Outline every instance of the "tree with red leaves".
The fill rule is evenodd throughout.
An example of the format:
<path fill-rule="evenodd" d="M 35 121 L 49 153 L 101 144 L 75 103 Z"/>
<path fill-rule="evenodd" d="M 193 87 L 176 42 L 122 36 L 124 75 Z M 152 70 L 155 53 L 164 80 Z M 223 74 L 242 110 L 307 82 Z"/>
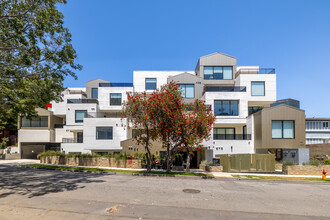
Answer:
<path fill-rule="evenodd" d="M 138 145 L 144 145 L 146 153 L 147 171 L 150 172 L 151 170 L 151 154 L 150 149 L 151 145 L 151 141 L 155 139 L 156 135 L 153 121 L 151 120 L 150 109 L 150 104 L 151 106 L 150 100 L 145 92 L 141 93 L 128 94 L 127 101 L 123 103 L 122 118 L 127 118 L 127 126 L 137 130 L 136 136 L 132 138 L 134 138 Z"/>

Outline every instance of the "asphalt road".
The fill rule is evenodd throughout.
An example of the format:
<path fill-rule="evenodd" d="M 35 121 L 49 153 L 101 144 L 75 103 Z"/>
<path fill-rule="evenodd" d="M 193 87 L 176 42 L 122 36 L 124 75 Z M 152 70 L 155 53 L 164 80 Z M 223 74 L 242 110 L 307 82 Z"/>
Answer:
<path fill-rule="evenodd" d="M 222 179 L 185 179 L 174 177 L 143 177 L 127 175 L 107 175 L 65 172 L 48 170 L 38 170 L 18 167 L 13 164 L 0 164 L 0 219 L 147 219 L 330 219 L 330 184 L 322 182 L 302 182 L 255 180 L 242 180 L 226 178 Z M 199 193 L 183 192 L 184 189 L 200 190 Z"/>

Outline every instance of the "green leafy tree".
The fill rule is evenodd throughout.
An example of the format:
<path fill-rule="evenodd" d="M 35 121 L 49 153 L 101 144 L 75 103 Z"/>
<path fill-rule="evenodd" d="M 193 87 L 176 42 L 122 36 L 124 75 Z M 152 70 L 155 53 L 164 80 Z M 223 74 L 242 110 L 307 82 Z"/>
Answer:
<path fill-rule="evenodd" d="M 82 70 L 82 66 L 76 63 L 76 52 L 71 43 L 71 35 L 68 29 L 63 26 L 64 15 L 56 9 L 59 3 L 66 3 L 66 0 L 2 0 L 0 3 L 0 127 L 5 127 L 16 122 L 18 114 L 20 114 L 31 117 L 36 115 L 35 108 L 43 106 L 52 100 L 60 101 L 63 88 L 63 81 L 66 76 L 76 77 L 75 70 Z"/>

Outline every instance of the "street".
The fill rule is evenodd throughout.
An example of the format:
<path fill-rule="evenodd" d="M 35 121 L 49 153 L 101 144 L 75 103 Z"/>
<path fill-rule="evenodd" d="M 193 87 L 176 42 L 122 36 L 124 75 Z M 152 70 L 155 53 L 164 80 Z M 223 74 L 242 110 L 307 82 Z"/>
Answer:
<path fill-rule="evenodd" d="M 175 177 L 143 177 L 139 176 L 65 172 L 50 170 L 38 170 L 29 168 L 19 167 L 15 164 L 0 164 L 0 219 L 330 219 L 330 184 L 322 182 L 301 182 L 258 180 L 241 180 L 232 178 L 212 179 L 194 179 Z"/>

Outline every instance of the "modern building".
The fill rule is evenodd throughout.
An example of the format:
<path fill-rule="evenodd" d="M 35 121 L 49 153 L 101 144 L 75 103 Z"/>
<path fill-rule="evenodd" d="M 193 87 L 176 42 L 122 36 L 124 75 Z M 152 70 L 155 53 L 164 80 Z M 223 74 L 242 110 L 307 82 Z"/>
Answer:
<path fill-rule="evenodd" d="M 330 118 L 306 118 L 306 144 L 319 144 L 330 143 Z"/>
<path fill-rule="evenodd" d="M 298 100 L 292 99 L 288 98 L 290 99 L 286 99 L 278 100 L 270 105 L 270 107 L 272 107 L 284 104 L 287 105 L 297 108 L 300 108 L 300 102 Z"/>
<path fill-rule="evenodd" d="M 19 127 L 19 147 L 23 158 L 34 152 L 50 148 L 50 146 L 60 146 L 61 151 L 68 152 L 97 153 L 108 153 L 124 151 L 132 153 L 143 152 L 143 149 L 135 144 L 132 137 L 134 131 L 125 127 L 126 121 L 120 118 L 121 105 L 127 98 L 127 92 L 145 92 L 150 93 L 167 83 L 173 81 L 179 84 L 183 92 L 184 101 L 188 103 L 198 99 L 203 99 L 217 117 L 212 132 L 210 140 L 204 142 L 205 151 L 198 155 L 199 160 L 211 152 L 213 155 L 267 152 L 268 149 L 297 148 L 305 147 L 305 114 L 303 110 L 287 105 L 269 106 L 276 101 L 276 79 L 275 68 L 261 68 L 257 66 L 237 66 L 237 58 L 220 53 L 215 53 L 199 58 L 195 70 L 185 71 L 133 71 L 133 83 L 111 83 L 101 79 L 97 79 L 87 82 L 85 88 L 69 88 L 63 92 L 63 102 L 58 103 L 52 102 L 52 106 L 46 110 L 39 110 L 42 117 L 30 120 L 21 117 Z M 155 154 L 160 154 L 163 149 L 156 143 L 153 150 Z"/>

